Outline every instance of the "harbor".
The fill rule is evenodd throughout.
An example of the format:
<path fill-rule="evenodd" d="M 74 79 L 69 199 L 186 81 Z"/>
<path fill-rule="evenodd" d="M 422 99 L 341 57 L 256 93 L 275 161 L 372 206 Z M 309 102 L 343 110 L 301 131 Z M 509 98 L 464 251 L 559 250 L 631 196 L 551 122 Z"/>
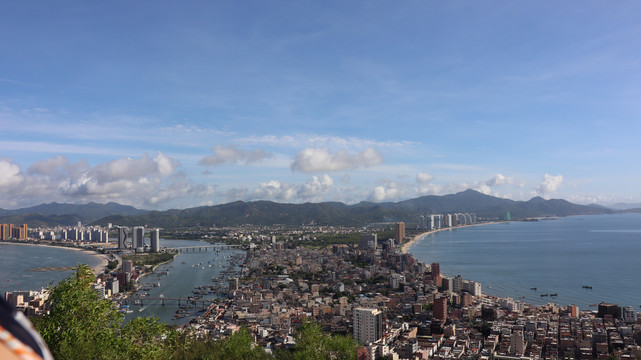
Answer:
<path fill-rule="evenodd" d="M 163 322 L 174 325 L 182 325 L 210 310 L 224 299 L 228 299 L 230 292 L 230 282 L 234 282 L 239 277 L 245 258 L 245 251 L 234 248 L 227 248 L 217 251 L 199 251 L 181 252 L 170 262 L 157 266 L 153 272 L 139 279 L 139 289 L 135 292 L 116 299 L 127 322 L 138 316 L 151 316 L 158 317 Z M 207 242 L 182 240 L 168 240 L 162 239 L 162 246 L 170 247 L 207 246 Z"/>

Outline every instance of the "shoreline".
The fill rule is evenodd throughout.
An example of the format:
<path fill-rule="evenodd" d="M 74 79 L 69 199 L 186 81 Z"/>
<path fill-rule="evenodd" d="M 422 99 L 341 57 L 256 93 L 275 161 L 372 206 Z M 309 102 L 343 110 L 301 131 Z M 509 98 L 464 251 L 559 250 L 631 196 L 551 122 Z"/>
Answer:
<path fill-rule="evenodd" d="M 99 259 L 101 261 L 96 265 L 92 267 L 93 271 L 96 276 L 104 272 L 108 265 L 108 261 L 107 255 L 96 252 L 96 251 L 76 246 L 70 246 L 47 244 L 34 243 L 20 242 L 8 241 L 4 241 L 0 243 L 9 244 L 19 245 L 24 246 L 33 246 L 54 248 L 58 248 L 76 251 L 82 251 L 86 253 Z"/>
<path fill-rule="evenodd" d="M 493 221 L 489 222 L 486 222 L 467 225 L 462 225 L 460 226 L 443 228 L 427 231 L 416 235 L 412 237 L 412 239 L 402 245 L 401 249 L 401 253 L 405 254 L 409 253 L 409 249 L 418 242 L 422 238 L 432 234 L 447 230 L 454 230 L 462 228 L 480 226 L 492 224 L 506 223 L 508 221 Z"/>

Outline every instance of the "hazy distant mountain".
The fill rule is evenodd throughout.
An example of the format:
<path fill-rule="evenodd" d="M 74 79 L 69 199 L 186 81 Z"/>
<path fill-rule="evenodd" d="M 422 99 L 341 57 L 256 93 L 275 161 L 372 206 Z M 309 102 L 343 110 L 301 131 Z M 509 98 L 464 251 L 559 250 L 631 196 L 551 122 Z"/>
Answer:
<path fill-rule="evenodd" d="M 416 223 L 420 214 L 463 212 L 472 212 L 483 218 L 502 219 L 508 210 L 512 219 L 520 219 L 545 216 L 559 216 L 612 213 L 611 209 L 580 205 L 557 199 L 547 200 L 537 197 L 525 202 L 499 198 L 483 194 L 473 190 L 467 190 L 460 193 L 442 196 L 428 196 L 392 203 L 377 203 L 363 202 L 353 205 L 334 202 L 295 204 L 286 204 L 267 201 L 245 202 L 239 201 L 222 205 L 198 207 L 181 210 L 153 211 L 137 216 L 109 216 L 95 222 L 99 224 L 140 225 L 170 227 L 253 224 L 258 225 L 282 224 L 289 225 L 313 224 L 322 225 L 345 225 L 360 226 L 376 222 L 404 221 L 408 223 Z"/>
<path fill-rule="evenodd" d="M 76 225 L 78 221 L 82 221 L 77 215 L 47 215 L 47 216 L 37 213 L 29 213 L 27 214 L 17 214 L 4 216 L 0 217 L 0 223 L 7 224 L 27 224 L 31 227 L 36 227 L 45 226 L 49 227 L 60 226 L 71 226 Z"/>
<path fill-rule="evenodd" d="M 62 216 L 58 219 L 69 219 L 72 217 L 61 217 L 65 215 L 73 215 L 78 219 L 74 222 L 81 221 L 84 223 L 89 223 L 107 216 L 116 214 L 128 216 L 133 215 L 139 215 L 148 211 L 140 210 L 130 206 L 122 205 L 112 202 L 105 204 L 100 204 L 92 202 L 84 205 L 70 204 L 61 204 L 53 202 L 48 204 L 43 204 L 21 209 L 9 210 L 0 209 L 0 221 L 8 223 L 17 223 L 18 221 L 1 220 L 5 217 L 30 214 L 39 214 L 45 217 L 52 217 L 53 220 L 57 216 Z"/>
<path fill-rule="evenodd" d="M 616 210 L 623 210 L 640 209 L 641 207 L 641 203 L 618 203 L 608 206 L 610 208 Z"/>

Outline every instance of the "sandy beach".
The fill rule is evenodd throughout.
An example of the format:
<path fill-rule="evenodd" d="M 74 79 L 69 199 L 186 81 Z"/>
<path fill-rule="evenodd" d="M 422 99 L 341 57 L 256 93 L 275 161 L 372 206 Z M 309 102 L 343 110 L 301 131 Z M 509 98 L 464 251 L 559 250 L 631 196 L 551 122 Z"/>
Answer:
<path fill-rule="evenodd" d="M 502 223 L 504 221 L 498 221 L 496 222 L 487 222 L 468 225 L 462 225 L 460 226 L 443 228 L 429 231 L 416 235 L 410 240 L 402 245 L 401 249 L 401 253 L 405 253 L 409 252 L 409 248 L 419 241 L 423 237 L 435 233 L 446 230 L 454 230 L 460 228 L 478 226 L 492 224 Z"/>

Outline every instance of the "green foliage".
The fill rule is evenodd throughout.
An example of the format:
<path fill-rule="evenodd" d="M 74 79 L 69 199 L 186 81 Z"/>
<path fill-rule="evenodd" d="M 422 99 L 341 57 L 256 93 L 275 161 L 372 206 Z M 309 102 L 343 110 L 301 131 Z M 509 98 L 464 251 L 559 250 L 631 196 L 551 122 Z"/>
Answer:
<path fill-rule="evenodd" d="M 91 268 L 82 264 L 77 267 L 76 273 L 60 282 L 52 288 L 48 303 L 50 307 L 50 313 L 40 318 L 34 318 L 34 324 L 56 359 L 165 359 L 171 351 L 163 341 L 173 333 L 163 324 L 154 319 L 139 318 L 122 328 L 122 318 L 120 314 L 109 300 L 101 298 L 90 286 L 95 279 Z"/>
<path fill-rule="evenodd" d="M 52 352 L 55 358 L 62 359 L 81 359 L 92 358 L 96 359 L 111 358 L 116 355 L 117 341 L 116 335 L 120 324 L 120 314 L 108 300 L 100 299 L 98 295 L 90 286 L 94 280 L 92 269 L 85 265 L 79 265 L 74 275 L 62 281 L 52 290 L 48 301 L 50 305 L 50 314 L 44 316 L 35 320 L 35 325 Z"/>
<path fill-rule="evenodd" d="M 135 266 L 155 265 L 172 260 L 177 253 L 173 252 L 167 252 L 165 253 L 149 253 L 129 255 L 123 256 L 123 260 L 132 260 Z"/>
<path fill-rule="evenodd" d="M 119 264 L 118 260 L 111 260 L 109 261 L 108 262 L 107 269 L 105 270 L 110 271 L 111 271 L 117 268 Z"/>
<path fill-rule="evenodd" d="M 172 347 L 168 345 L 168 340 L 176 336 L 175 331 L 171 330 L 156 318 L 137 317 L 123 327 L 120 333 L 120 338 L 128 339 L 122 342 L 123 351 L 128 359 L 167 359 L 172 352 Z"/>
<path fill-rule="evenodd" d="M 243 328 L 226 339 L 215 341 L 202 340 L 187 342 L 187 346 L 175 352 L 172 358 L 177 359 L 219 360 L 230 359 L 228 360 L 270 359 L 274 358 L 266 353 L 261 347 L 253 345 L 253 337 L 249 331 Z"/>
<path fill-rule="evenodd" d="M 356 352 L 359 344 L 350 336 L 332 335 L 322 332 L 320 325 L 314 321 L 305 320 L 298 331 L 296 338 L 296 345 L 292 354 L 292 359 L 310 359 L 314 360 L 337 359 L 356 359 Z"/>

